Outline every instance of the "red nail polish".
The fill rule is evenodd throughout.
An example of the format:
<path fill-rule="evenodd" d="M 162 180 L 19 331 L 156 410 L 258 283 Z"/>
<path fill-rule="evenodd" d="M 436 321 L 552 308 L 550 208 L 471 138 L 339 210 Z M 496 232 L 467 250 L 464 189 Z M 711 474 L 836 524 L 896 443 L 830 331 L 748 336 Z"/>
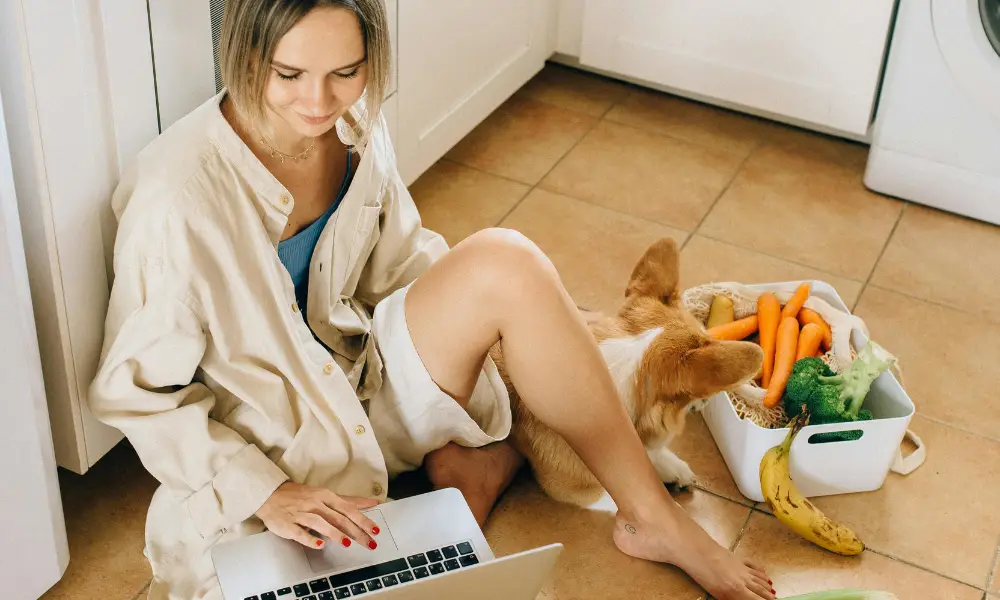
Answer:
<path fill-rule="evenodd" d="M 374 541 L 370 541 L 368 545 L 368 546 L 371 550 L 375 550 L 377 547 L 377 543 Z"/>
<path fill-rule="evenodd" d="M 769 585 L 773 586 L 773 581 L 770 580 L 768 581 Z"/>
<path fill-rule="evenodd" d="M 380 528 L 378 526 L 374 526 L 372 529 L 372 533 L 377 536 L 380 532 Z"/>
<path fill-rule="evenodd" d="M 321 540 L 316 540 L 316 546 L 318 547 L 322 547 L 323 545 L 323 541 Z"/>
<path fill-rule="evenodd" d="M 351 545 L 351 541 L 349 538 L 345 537 L 342 540 L 342 544 L 344 547 L 348 547 Z"/>

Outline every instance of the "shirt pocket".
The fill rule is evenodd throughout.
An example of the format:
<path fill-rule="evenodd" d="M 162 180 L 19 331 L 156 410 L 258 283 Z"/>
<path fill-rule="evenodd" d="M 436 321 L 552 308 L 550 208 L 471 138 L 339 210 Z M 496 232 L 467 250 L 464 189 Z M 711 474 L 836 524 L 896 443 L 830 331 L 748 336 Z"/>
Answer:
<path fill-rule="evenodd" d="M 349 255 L 349 264 L 356 267 L 359 261 L 365 262 L 379 239 L 380 231 L 377 226 L 382 210 L 381 206 L 366 206 L 361 207 Z"/>

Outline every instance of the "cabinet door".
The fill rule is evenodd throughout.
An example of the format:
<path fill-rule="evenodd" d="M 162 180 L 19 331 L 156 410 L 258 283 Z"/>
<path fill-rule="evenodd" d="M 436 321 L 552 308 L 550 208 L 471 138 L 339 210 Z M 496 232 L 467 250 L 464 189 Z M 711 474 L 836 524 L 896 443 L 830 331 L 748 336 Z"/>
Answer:
<path fill-rule="evenodd" d="M 725 2 L 696 0 L 586 0 L 584 17 L 581 62 L 587 66 L 617 73 L 682 93 L 825 129 L 859 135 L 866 135 L 874 103 L 895 0 L 729 0 Z"/>
<path fill-rule="evenodd" d="M 401 173 L 405 184 L 413 181 L 542 68 L 551 48 L 549 43 L 551 14 L 549 2 L 534 0 L 509 0 L 501 6 L 494 3 L 464 0 L 405 0 L 398 5 L 398 137 L 395 141 Z"/>

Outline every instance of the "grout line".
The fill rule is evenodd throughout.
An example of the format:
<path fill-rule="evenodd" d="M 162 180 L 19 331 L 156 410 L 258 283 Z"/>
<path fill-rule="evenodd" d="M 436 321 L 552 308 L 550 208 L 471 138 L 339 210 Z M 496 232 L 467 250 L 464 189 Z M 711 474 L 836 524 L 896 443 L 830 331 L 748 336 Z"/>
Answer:
<path fill-rule="evenodd" d="M 747 529 L 751 518 L 753 516 L 753 512 L 752 507 L 747 513 L 747 515 L 735 539 L 732 543 L 729 548 L 730 552 L 735 552 Z"/>
<path fill-rule="evenodd" d="M 996 325 L 1000 327 L 1000 320 L 985 314 L 978 313 L 956 306 L 939 301 L 914 295 L 908 292 L 872 283 L 868 287 L 881 290 L 902 296 L 908 299 L 917 301 L 962 314 L 967 315 L 986 320 L 990 326 Z"/>
<path fill-rule="evenodd" d="M 939 572 L 906 559 L 892 554 L 886 551 L 874 549 L 866 544 L 865 551 L 906 565 L 962 585 L 977 590 L 987 591 L 983 588 L 966 582 L 949 575 Z M 752 510 L 769 517 L 776 519 L 774 515 L 755 507 Z"/>
<path fill-rule="evenodd" d="M 490 172 L 476 166 L 466 164 L 451 158 L 443 157 L 437 162 L 444 162 L 497 178 L 529 188 L 529 192 L 534 187 L 533 185 L 510 177 L 505 175 Z"/>
<path fill-rule="evenodd" d="M 144 593 L 148 593 L 149 588 L 151 584 L 152 578 L 132 597 L 131 596 L 131 600 L 139 600 Z"/>
<path fill-rule="evenodd" d="M 992 584 L 996 581 L 996 577 L 1000 575 L 998 567 L 1000 564 L 1000 538 L 998 538 L 998 545 L 993 558 L 993 562 L 988 573 L 985 588 L 987 591 L 991 589 Z"/>
<path fill-rule="evenodd" d="M 748 246 L 737 243 L 732 240 L 723 239 L 707 234 L 696 231 L 691 233 L 704 238 L 731 246 L 735 248 L 752 252 L 771 258 L 783 261 L 793 265 L 817 271 L 822 274 L 827 275 L 855 283 L 863 284 L 865 283 L 852 277 L 840 275 L 828 271 L 823 268 L 789 259 L 789 258 Z"/>
<path fill-rule="evenodd" d="M 752 508 L 753 506 L 752 501 L 745 499 L 743 501 L 734 499 L 695 483 L 692 487 L 702 492 L 720 499 L 745 507 Z M 746 503 L 751 502 L 751 505 Z"/>
<path fill-rule="evenodd" d="M 541 189 L 539 186 L 561 163 L 601 122 L 601 118 L 595 118 L 593 124 L 563 153 L 554 162 L 552 166 L 538 180 L 535 184 L 533 184 L 523 197 L 496 223 L 499 227 L 524 201 L 529 196 L 536 190 Z M 527 185 L 522 182 L 522 185 Z"/>
<path fill-rule="evenodd" d="M 899 214 L 884 244 L 867 278 L 863 284 L 861 291 L 851 307 L 851 311 L 854 312 L 862 297 L 869 286 L 880 263 L 892 240 L 909 204 L 904 202 Z"/>
<path fill-rule="evenodd" d="M 984 434 L 967 429 L 957 425 L 952 424 L 934 417 L 930 417 L 922 413 L 914 413 L 914 416 L 918 416 L 923 419 L 930 421 L 936 424 L 956 430 L 978 438 L 984 439 L 988 441 L 1000 443 L 1000 438 L 994 438 Z"/>
<path fill-rule="evenodd" d="M 740 174 L 743 170 L 750 157 L 756 152 L 756 146 L 743 158 L 737 166 L 732 176 L 708 208 L 681 247 L 680 250 L 683 250 L 691 239 L 698 234 L 705 222 L 721 200 L 729 190 Z"/>

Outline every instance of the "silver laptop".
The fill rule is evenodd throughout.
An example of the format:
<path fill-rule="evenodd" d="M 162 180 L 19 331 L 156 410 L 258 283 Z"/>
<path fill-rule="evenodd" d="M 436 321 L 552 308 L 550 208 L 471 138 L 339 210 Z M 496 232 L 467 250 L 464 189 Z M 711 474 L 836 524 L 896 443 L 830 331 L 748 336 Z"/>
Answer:
<path fill-rule="evenodd" d="M 495 557 L 463 496 L 456 489 L 446 489 L 386 503 L 364 512 L 379 526 L 378 548 L 373 551 L 354 543 L 349 549 L 330 542 L 322 550 L 313 550 L 267 532 L 215 545 L 212 555 L 225 600 L 336 600 L 361 596 L 387 600 L 437 600 L 441 599 L 512 600 L 534 600 L 550 576 L 562 549 L 562 544 L 555 544 L 500 558 Z"/>

